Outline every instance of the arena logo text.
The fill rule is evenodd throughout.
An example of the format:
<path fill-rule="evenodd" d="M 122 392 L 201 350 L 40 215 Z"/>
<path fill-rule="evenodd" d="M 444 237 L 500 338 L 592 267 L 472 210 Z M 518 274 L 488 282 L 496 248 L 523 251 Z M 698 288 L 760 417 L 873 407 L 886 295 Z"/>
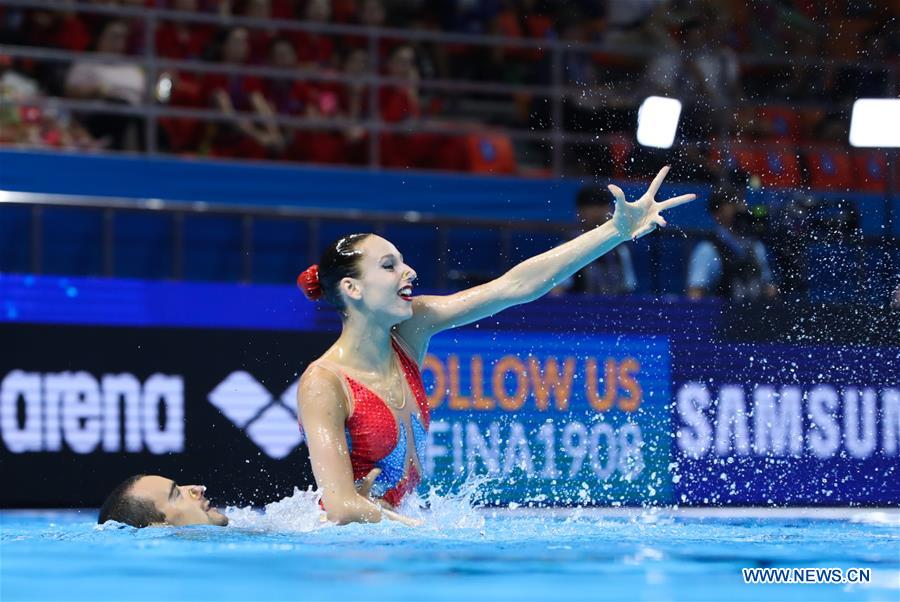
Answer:
<path fill-rule="evenodd" d="M 143 383 L 131 373 L 105 374 L 98 378 L 86 371 L 47 373 L 14 370 L 5 375 L 0 384 L 0 433 L 5 446 L 11 453 L 44 452 L 59 452 L 66 448 L 77 454 L 88 454 L 96 451 L 162 454 L 184 451 L 184 385 L 182 376 L 153 374 Z"/>

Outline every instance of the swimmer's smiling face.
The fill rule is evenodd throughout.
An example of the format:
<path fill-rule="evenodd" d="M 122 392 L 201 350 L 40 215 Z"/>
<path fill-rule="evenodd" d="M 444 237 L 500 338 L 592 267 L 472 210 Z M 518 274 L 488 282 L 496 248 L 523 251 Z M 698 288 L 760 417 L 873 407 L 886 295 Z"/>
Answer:
<path fill-rule="evenodd" d="M 165 524 L 175 526 L 205 524 L 224 526 L 228 524 L 228 518 L 213 507 L 205 496 L 206 487 L 199 485 L 187 485 L 179 486 L 173 480 L 158 476 L 144 476 L 136 481 L 129 492 L 132 496 L 144 499 L 152 503 L 165 517 Z"/>
<path fill-rule="evenodd" d="M 417 277 L 416 272 L 404 262 L 402 255 L 392 243 L 377 235 L 369 235 L 358 246 L 363 255 L 359 258 L 360 278 L 345 278 L 340 285 L 348 300 L 362 310 L 372 313 L 393 325 L 408 319 L 412 316 L 412 301 L 413 283 Z"/>

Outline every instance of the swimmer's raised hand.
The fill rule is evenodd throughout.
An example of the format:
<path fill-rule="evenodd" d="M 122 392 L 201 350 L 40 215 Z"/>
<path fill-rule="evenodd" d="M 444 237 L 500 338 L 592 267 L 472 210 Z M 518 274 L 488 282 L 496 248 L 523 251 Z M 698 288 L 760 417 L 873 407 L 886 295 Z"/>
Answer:
<path fill-rule="evenodd" d="M 666 166 L 661 169 L 648 188 L 644 195 L 634 202 L 628 202 L 621 188 L 611 183 L 608 187 L 615 200 L 615 210 L 611 221 L 616 230 L 623 238 L 635 240 L 653 231 L 658 227 L 664 227 L 668 224 L 660 212 L 691 201 L 696 198 L 696 194 L 685 194 L 660 202 L 655 201 L 655 197 L 671 166 Z"/>

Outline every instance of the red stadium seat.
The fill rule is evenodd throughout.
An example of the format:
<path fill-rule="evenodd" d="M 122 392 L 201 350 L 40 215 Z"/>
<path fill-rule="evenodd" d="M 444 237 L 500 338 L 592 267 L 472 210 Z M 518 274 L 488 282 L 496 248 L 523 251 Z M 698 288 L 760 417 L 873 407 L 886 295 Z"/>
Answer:
<path fill-rule="evenodd" d="M 820 109 L 816 109 L 805 107 L 800 112 L 798 122 L 800 136 L 802 140 L 814 140 L 816 137 L 816 131 L 825 116 L 825 111 Z"/>
<path fill-rule="evenodd" d="M 794 148 L 789 147 L 785 149 L 779 148 L 770 148 L 760 152 L 760 174 L 763 185 L 778 187 L 793 187 L 800 186 L 802 181 L 798 159 Z"/>
<path fill-rule="evenodd" d="M 629 139 L 623 136 L 617 136 L 610 144 L 609 150 L 611 155 L 613 166 L 614 176 L 618 178 L 625 177 L 627 160 L 631 154 L 633 145 Z"/>
<path fill-rule="evenodd" d="M 742 148 L 738 147 L 731 150 L 730 157 L 726 157 L 727 164 L 735 164 L 741 170 L 752 175 L 760 175 L 762 170 L 761 157 L 760 153 L 753 149 L 749 148 Z"/>
<path fill-rule="evenodd" d="M 736 148 L 732 151 L 733 157 L 739 168 L 749 174 L 758 176 L 764 186 L 781 187 L 793 187 L 801 185 L 801 180 L 799 164 L 793 148 L 783 149 L 771 147 L 764 149 Z"/>
<path fill-rule="evenodd" d="M 849 155 L 840 149 L 824 148 L 817 148 L 806 153 L 805 157 L 809 167 L 809 178 L 811 187 L 819 189 L 832 189 L 851 190 L 854 185 L 853 169 Z"/>
<path fill-rule="evenodd" d="M 766 136 L 770 138 L 785 140 L 797 140 L 799 136 L 799 119 L 797 113 L 793 110 L 787 107 L 771 107 L 762 107 L 758 110 L 757 117 L 762 125 Z"/>
<path fill-rule="evenodd" d="M 465 142 L 468 170 L 475 173 L 511 174 L 516 173 L 516 163 L 512 143 L 508 135 L 497 133 L 487 133 L 467 136 Z"/>
<path fill-rule="evenodd" d="M 552 31 L 554 21 L 543 15 L 535 14 L 517 15 L 513 10 L 508 10 L 499 14 L 495 20 L 496 34 L 506 37 L 522 38 L 526 37 L 539 40 L 548 37 Z M 545 51 L 540 48 L 531 48 L 516 47 L 503 49 L 503 54 L 507 57 L 534 61 L 542 59 Z"/>
<path fill-rule="evenodd" d="M 854 177 L 854 185 L 857 190 L 872 192 L 883 192 L 887 190 L 888 170 L 888 166 L 884 153 L 875 151 L 865 151 L 856 153 L 853 157 Z"/>

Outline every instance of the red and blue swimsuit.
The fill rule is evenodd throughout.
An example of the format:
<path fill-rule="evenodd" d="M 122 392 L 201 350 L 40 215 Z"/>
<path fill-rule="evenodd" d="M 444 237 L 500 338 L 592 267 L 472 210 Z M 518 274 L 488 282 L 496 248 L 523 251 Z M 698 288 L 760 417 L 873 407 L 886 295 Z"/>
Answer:
<path fill-rule="evenodd" d="M 404 476 L 409 442 L 406 428 L 396 418 L 384 400 L 368 387 L 342 372 L 338 375 L 346 382 L 348 394 L 352 396 L 352 412 L 346 422 L 345 431 L 349 448 L 354 481 L 363 478 L 374 468 L 380 468 L 381 472 L 374 484 L 372 493 L 394 506 L 398 505 L 406 494 L 415 490 L 422 479 L 414 463 L 410 463 L 408 473 Z M 396 339 L 392 338 L 392 347 L 398 358 L 408 385 L 418 407 L 421 420 L 413 411 L 410 418 L 414 449 L 420 464 L 424 460 L 426 436 L 430 420 L 429 408 L 420 371 L 417 365 Z M 326 362 L 322 362 L 322 367 L 326 367 Z"/>

